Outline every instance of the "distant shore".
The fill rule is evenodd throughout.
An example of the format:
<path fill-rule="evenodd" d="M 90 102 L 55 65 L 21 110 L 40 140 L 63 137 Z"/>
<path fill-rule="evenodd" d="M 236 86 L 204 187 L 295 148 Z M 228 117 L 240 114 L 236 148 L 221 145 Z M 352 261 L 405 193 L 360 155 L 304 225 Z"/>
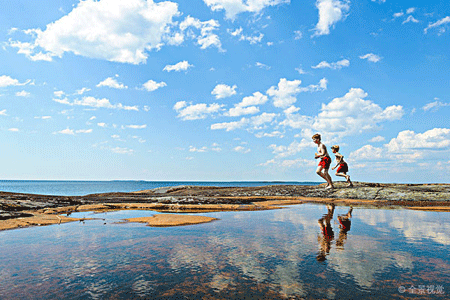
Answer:
<path fill-rule="evenodd" d="M 0 230 L 43 225 L 58 224 L 67 222 L 80 221 L 80 219 L 70 217 L 70 213 L 84 211 L 102 211 L 134 209 L 176 213 L 192 213 L 218 211 L 240 211 L 277 209 L 287 205 L 306 203 L 333 203 L 337 205 L 359 205 L 381 207 L 402 207 L 427 211 L 450 211 L 450 184 L 390 184 L 354 182 L 354 187 L 346 187 L 345 182 L 336 182 L 335 189 L 328 190 L 324 189 L 324 185 L 274 185 L 251 187 L 173 186 L 140 191 L 124 193 L 106 193 L 81 196 L 55 196 L 0 192 Z M 156 225 L 149 222 L 149 226 L 172 226 L 191 224 L 206 221 L 204 217 L 193 218 L 186 215 L 189 221 L 180 216 L 174 221 L 173 215 L 168 214 L 166 219 L 171 221 L 164 222 L 164 217 L 159 217 Z"/>

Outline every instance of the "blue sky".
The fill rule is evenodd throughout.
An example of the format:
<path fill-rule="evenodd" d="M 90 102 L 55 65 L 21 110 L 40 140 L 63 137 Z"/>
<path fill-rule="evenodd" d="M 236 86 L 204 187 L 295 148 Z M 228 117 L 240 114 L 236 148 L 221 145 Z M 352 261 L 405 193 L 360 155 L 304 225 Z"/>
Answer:
<path fill-rule="evenodd" d="M 0 12 L 0 99 L 1 179 L 144 180 L 263 180 L 322 181 L 316 174 L 315 146 L 310 137 L 320 132 L 327 147 L 337 144 L 348 163 L 352 180 L 384 182 L 448 182 L 450 178 L 450 75 L 450 7 L 447 1 L 337 0 L 300 1 L 278 0 L 186 0 L 158 2 L 149 0 L 29 1 L 16 0 L 13 5 L 3 3 Z"/>

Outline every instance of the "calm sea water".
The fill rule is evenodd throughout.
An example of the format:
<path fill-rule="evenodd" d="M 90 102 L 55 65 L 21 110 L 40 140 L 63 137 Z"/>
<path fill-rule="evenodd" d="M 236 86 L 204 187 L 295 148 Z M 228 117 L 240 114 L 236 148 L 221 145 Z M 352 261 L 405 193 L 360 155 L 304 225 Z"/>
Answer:
<path fill-rule="evenodd" d="M 154 215 L 153 211 L 121 211 L 95 214 L 90 212 L 74 213 L 75 217 L 93 217 L 97 220 L 0 232 L 0 299 L 304 299 L 448 299 L 450 295 L 450 213 L 425 212 L 402 209 L 379 209 L 339 207 L 333 209 L 324 205 L 302 204 L 279 210 L 252 212 L 227 212 L 202 214 L 220 219 L 210 223 L 181 227 L 155 228 L 133 223 L 118 224 L 124 218 Z"/>
<path fill-rule="evenodd" d="M 184 185 L 207 186 L 212 186 L 229 187 L 227 186 L 240 187 L 275 185 L 287 184 L 292 185 L 316 185 L 321 184 L 316 182 L 270 182 L 264 181 L 260 182 L 252 181 L 221 182 L 193 181 L 34 181 L 12 180 L 0 180 L 0 191 L 49 195 L 74 196 L 78 196 L 96 193 L 117 192 L 130 192 L 163 187 Z"/>

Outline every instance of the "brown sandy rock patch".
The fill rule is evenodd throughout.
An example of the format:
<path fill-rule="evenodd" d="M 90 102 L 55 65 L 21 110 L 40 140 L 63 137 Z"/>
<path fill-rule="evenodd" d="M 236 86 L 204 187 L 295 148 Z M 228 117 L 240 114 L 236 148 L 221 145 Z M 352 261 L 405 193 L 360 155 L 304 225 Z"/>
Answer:
<path fill-rule="evenodd" d="M 149 217 L 145 217 L 131 218 L 125 220 L 129 222 L 147 223 L 147 226 L 158 227 L 178 226 L 199 224 L 213 221 L 218 219 L 210 217 L 191 215 L 166 214 L 165 214 L 157 214 Z"/>

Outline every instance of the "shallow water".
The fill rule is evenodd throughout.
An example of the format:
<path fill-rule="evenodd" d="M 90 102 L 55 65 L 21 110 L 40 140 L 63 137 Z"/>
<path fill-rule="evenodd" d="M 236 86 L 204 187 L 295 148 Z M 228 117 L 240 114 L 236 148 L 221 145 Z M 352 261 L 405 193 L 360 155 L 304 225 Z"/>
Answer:
<path fill-rule="evenodd" d="M 336 207 L 333 212 L 324 205 L 302 204 L 279 210 L 252 212 L 230 212 L 201 214 L 221 219 L 210 223 L 181 227 L 154 228 L 135 223 L 117 224 L 124 218 L 154 215 L 152 211 L 123 211 L 98 214 L 86 212 L 71 215 L 77 217 L 93 217 L 97 220 L 0 232 L 0 299 L 258 299 L 293 299 L 306 298 L 349 299 L 370 298 L 374 299 L 433 298 L 448 299 L 450 291 L 450 259 L 449 255 L 450 235 L 450 213 L 424 212 L 401 209 L 386 209 L 354 208 L 349 217 L 349 207 Z"/>

